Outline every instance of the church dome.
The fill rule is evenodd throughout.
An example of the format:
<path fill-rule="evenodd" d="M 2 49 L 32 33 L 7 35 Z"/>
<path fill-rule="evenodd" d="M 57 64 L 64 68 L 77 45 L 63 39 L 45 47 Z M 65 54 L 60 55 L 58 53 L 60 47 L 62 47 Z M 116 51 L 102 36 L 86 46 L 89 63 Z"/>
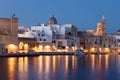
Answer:
<path fill-rule="evenodd" d="M 57 24 L 57 21 L 55 17 L 54 16 L 53 14 L 51 18 L 50 16 L 49 23 L 48 21 L 49 25 L 53 25 Z"/>

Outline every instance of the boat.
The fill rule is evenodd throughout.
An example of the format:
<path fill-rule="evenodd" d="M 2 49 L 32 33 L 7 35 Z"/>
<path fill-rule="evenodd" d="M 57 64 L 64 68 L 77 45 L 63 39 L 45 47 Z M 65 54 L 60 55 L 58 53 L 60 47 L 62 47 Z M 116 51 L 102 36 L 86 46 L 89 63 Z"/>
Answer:
<path fill-rule="evenodd" d="M 75 53 L 76 56 L 82 56 L 86 54 L 83 50 L 76 50 Z"/>

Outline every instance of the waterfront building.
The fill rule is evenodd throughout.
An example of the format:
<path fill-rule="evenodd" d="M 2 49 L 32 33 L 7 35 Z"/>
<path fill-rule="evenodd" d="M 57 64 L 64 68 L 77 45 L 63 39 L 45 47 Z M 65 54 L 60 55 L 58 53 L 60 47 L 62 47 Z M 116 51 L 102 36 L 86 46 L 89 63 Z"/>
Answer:
<path fill-rule="evenodd" d="M 88 48 L 86 47 L 87 43 L 86 45 L 86 40 L 88 35 L 87 31 L 79 31 L 78 30 L 77 35 L 79 39 L 79 46 L 78 44 L 79 48 L 79 49 L 84 50 L 86 52 L 88 52 Z"/>
<path fill-rule="evenodd" d="M 8 18 L 0 18 L 0 44 L 3 44 L 6 49 L 7 49 L 8 53 L 13 52 L 17 52 L 18 48 L 17 49 L 18 41 L 18 18 L 17 18 L 13 16 L 14 17 Z"/>
<path fill-rule="evenodd" d="M 102 36 L 106 34 L 106 21 L 104 15 L 102 18 L 102 22 L 98 22 L 97 25 L 97 29 L 95 34 L 100 35 Z"/>
<path fill-rule="evenodd" d="M 58 49 L 61 48 L 61 49 L 66 49 L 66 51 L 74 51 L 75 49 L 77 49 L 78 46 L 78 42 L 79 41 L 77 36 L 77 28 L 73 25 L 72 24 L 65 24 L 65 25 L 63 25 L 60 27 L 60 33 L 57 34 L 57 41 L 60 41 L 58 42 L 57 47 Z M 61 45 L 62 47 L 59 47 L 59 43 L 63 44 L 63 45 Z M 67 44 L 65 45 L 65 44 Z M 66 42 L 66 43 L 65 43 Z M 62 48 L 63 47 L 63 48 Z"/>
<path fill-rule="evenodd" d="M 95 33 L 93 29 L 89 29 L 88 31 L 87 29 L 87 33 L 92 35 L 96 34 Z"/>
<path fill-rule="evenodd" d="M 89 38 L 86 40 L 88 40 L 88 44 L 87 44 L 89 48 L 88 47 L 89 51 L 89 52 L 93 52 L 98 53 L 98 52 L 102 53 L 106 53 L 113 52 L 111 51 L 113 47 L 114 48 L 113 46 L 114 44 L 114 38 L 110 35 L 100 36 L 102 35 L 92 35 L 87 37 Z"/>
<path fill-rule="evenodd" d="M 110 52 L 115 52 L 112 50 L 116 48 L 115 47 L 114 45 L 116 45 L 115 38 L 111 35 L 108 34 L 102 37 L 103 38 L 102 45 L 103 52 L 109 53 Z"/>
<path fill-rule="evenodd" d="M 7 50 L 4 46 L 4 44 L 0 44 L 0 54 L 4 54 L 7 53 Z"/>
<path fill-rule="evenodd" d="M 78 31 L 76 27 L 77 26 L 71 25 L 73 24 L 68 24 L 58 25 L 57 20 L 54 16 L 51 16 L 48 22 L 48 24 L 37 24 L 39 25 L 32 26 L 29 28 L 21 26 L 18 28 L 19 46 L 23 41 L 23 44 L 28 44 L 26 45 L 30 48 L 25 50 L 27 50 L 31 49 L 37 52 L 56 52 L 72 52 L 76 50 L 76 49 L 80 49 L 86 51 L 84 52 L 97 53 L 103 53 L 118 52 L 120 48 L 120 42 L 118 38 L 119 36 L 114 35 L 110 35 L 106 34 L 106 21 L 104 16 L 103 15 L 102 22 L 97 23 L 97 27 L 96 32 L 92 29 L 85 31 Z M 32 47 L 31 43 L 34 44 Z M 23 48 L 19 50 L 24 50 Z M 119 34 L 119 31 L 118 32 Z M 30 41 L 27 41 L 28 40 Z"/>
<path fill-rule="evenodd" d="M 85 52 L 94 53 L 106 53 L 113 52 L 117 52 L 118 46 L 117 48 L 118 43 L 115 37 L 116 36 L 106 34 L 106 21 L 104 16 L 103 15 L 102 22 L 97 23 L 97 28 L 96 32 L 92 29 L 87 30 L 86 32 L 80 31 L 78 33 L 79 37 L 78 35 L 80 42 L 80 48 L 84 50 Z"/>
<path fill-rule="evenodd" d="M 22 26 L 19 26 L 18 29 L 18 37 L 27 38 L 34 38 L 34 35 L 32 35 L 32 30 L 31 32 L 30 28 Z"/>
<path fill-rule="evenodd" d="M 103 36 L 106 35 L 106 20 L 104 16 L 102 17 L 102 21 L 97 23 L 97 27 L 95 32 L 93 29 L 91 29 L 87 30 L 88 33 L 94 35 L 99 35 Z"/>
<path fill-rule="evenodd" d="M 38 43 L 37 45 L 37 40 L 34 38 L 20 37 L 18 37 L 18 44 L 19 42 L 18 48 L 19 48 L 18 52 L 26 52 L 30 50 L 35 50 L 36 48 L 34 47 L 37 47 Z"/>
<path fill-rule="evenodd" d="M 50 26 L 49 26 L 42 24 L 41 25 L 33 26 L 29 27 L 31 28 L 19 27 L 19 31 L 18 36 L 20 38 L 27 38 L 36 39 L 37 43 L 37 47 L 36 47 L 35 51 L 37 51 L 37 49 L 40 53 L 40 51 L 45 51 L 46 48 L 43 47 L 50 45 L 49 46 L 53 45 L 52 44 L 52 30 L 50 30 Z M 40 48 L 39 51 L 37 48 Z M 28 45 L 30 46 L 29 43 Z"/>
<path fill-rule="evenodd" d="M 51 51 L 64 51 L 64 52 L 72 50 L 70 51 L 74 51 L 77 47 L 78 42 L 76 41 L 78 41 L 77 38 L 78 40 L 77 35 L 77 29 L 74 25 L 70 24 L 59 25 L 57 24 L 57 20 L 54 16 L 54 15 L 51 17 L 50 18 L 47 25 L 45 24 L 41 24 L 34 26 L 29 27 L 31 28 L 22 27 L 24 26 L 20 27 L 19 28 L 18 33 L 18 37 L 25 38 L 33 38 L 37 39 L 37 42 L 39 45 L 37 50 L 44 52 Z"/>
<path fill-rule="evenodd" d="M 114 52 L 120 52 L 120 30 L 118 30 L 118 31 L 112 34 L 111 35 L 115 38 L 114 41 Z"/>

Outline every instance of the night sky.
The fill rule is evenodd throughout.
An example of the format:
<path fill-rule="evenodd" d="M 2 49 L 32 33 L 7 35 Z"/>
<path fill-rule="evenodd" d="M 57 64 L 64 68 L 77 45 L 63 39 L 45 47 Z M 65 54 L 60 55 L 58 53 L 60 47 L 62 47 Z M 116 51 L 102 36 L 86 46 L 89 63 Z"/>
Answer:
<path fill-rule="evenodd" d="M 97 21 L 98 22 L 100 22 L 102 18 L 103 14 L 105 16 L 107 24 L 107 33 L 112 33 L 120 29 L 120 0 L 0 0 L 0 17 L 11 17 L 15 12 L 16 16 L 19 18 L 19 25 L 21 25 L 29 27 L 33 25 L 35 25 L 41 23 L 47 24 L 49 19 L 50 18 L 52 14 L 54 14 L 57 20 L 59 25 L 63 24 L 70 23 L 76 26 L 79 30 L 83 30 L 92 29 L 96 30 Z"/>

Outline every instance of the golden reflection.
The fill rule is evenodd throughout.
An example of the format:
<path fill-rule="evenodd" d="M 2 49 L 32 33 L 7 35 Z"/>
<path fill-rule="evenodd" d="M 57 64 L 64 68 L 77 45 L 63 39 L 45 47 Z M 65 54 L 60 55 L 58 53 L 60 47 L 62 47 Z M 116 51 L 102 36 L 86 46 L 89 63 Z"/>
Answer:
<path fill-rule="evenodd" d="M 34 67 L 37 68 L 38 67 L 37 63 L 38 65 L 38 59 L 37 61 L 36 57 L 33 57 Z"/>
<path fill-rule="evenodd" d="M 109 62 L 108 61 L 109 55 L 105 55 L 105 67 L 106 71 L 108 68 L 108 64 Z"/>
<path fill-rule="evenodd" d="M 65 56 L 65 71 L 66 75 L 68 71 L 68 63 L 69 59 L 68 56 Z"/>
<path fill-rule="evenodd" d="M 92 68 L 94 71 L 95 61 L 95 55 L 91 55 L 92 59 Z"/>
<path fill-rule="evenodd" d="M 52 64 L 53 72 L 56 72 L 56 57 L 54 55 L 52 58 Z"/>
<path fill-rule="evenodd" d="M 75 59 L 75 56 L 72 56 L 72 69 L 75 69 L 75 61 L 74 63 Z"/>
<path fill-rule="evenodd" d="M 48 73 L 50 69 L 49 70 L 50 66 L 50 56 L 45 56 L 45 60 L 46 58 L 45 63 L 45 69 L 46 73 Z"/>
<path fill-rule="evenodd" d="M 19 57 L 19 61 L 18 64 L 19 62 L 18 68 L 20 72 L 23 72 L 23 57 L 21 57 L 20 59 Z"/>
<path fill-rule="evenodd" d="M 101 70 L 101 55 L 99 55 L 99 58 L 98 69 Z"/>
<path fill-rule="evenodd" d="M 27 72 L 28 70 L 28 57 L 25 57 L 24 60 L 24 71 Z"/>
<path fill-rule="evenodd" d="M 120 61 L 119 63 L 120 59 L 120 56 L 117 56 L 118 62 L 117 62 L 119 70 L 120 73 Z"/>
<path fill-rule="evenodd" d="M 60 61 L 61 57 L 59 54 L 57 57 L 58 61 Z"/>
<path fill-rule="evenodd" d="M 39 68 L 38 66 L 39 72 L 42 72 L 43 66 L 43 57 L 41 56 L 39 56 L 39 60 L 38 64 Z"/>
<path fill-rule="evenodd" d="M 15 68 L 16 64 L 16 58 L 8 58 L 8 62 L 7 60 L 8 64 L 7 62 L 8 66 L 9 70 L 8 68 L 8 74 L 9 80 L 14 80 L 15 78 L 15 74 L 16 66 Z"/>
<path fill-rule="evenodd" d="M 23 76 L 24 68 L 24 64 L 23 60 L 24 62 L 23 57 L 20 57 L 18 60 L 18 67 L 19 75 L 19 79 L 22 80 Z"/>

